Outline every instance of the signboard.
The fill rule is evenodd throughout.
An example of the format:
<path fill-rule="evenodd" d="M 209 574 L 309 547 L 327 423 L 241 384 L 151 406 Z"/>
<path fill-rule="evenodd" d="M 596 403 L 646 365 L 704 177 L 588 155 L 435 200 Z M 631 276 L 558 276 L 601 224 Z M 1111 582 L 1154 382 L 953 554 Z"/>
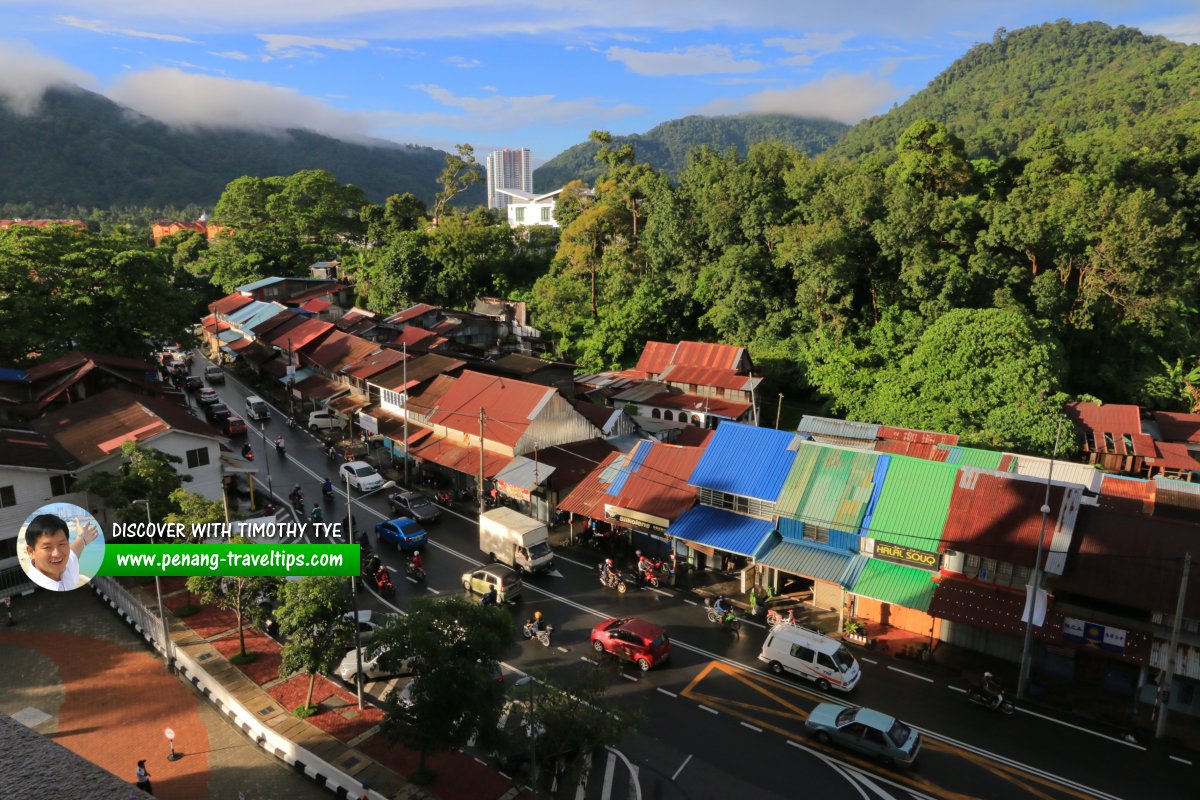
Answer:
<path fill-rule="evenodd" d="M 370 434 L 375 435 L 379 434 L 377 419 L 367 414 L 359 412 L 358 417 L 358 422 L 361 429 Z"/>
<path fill-rule="evenodd" d="M 175 733 L 172 728 L 167 727 L 164 731 L 165 738 L 169 741 L 173 741 L 175 737 Z"/>
<path fill-rule="evenodd" d="M 1063 640 L 1085 645 L 1112 652 L 1124 654 L 1125 649 L 1127 632 L 1123 629 L 1113 627 L 1075 618 L 1065 617 L 1062 624 Z"/>
<path fill-rule="evenodd" d="M 297 371 L 295 365 L 286 365 L 286 374 L 289 378 L 293 378 Z"/>
<path fill-rule="evenodd" d="M 919 568 L 935 571 L 940 570 L 941 554 L 911 548 L 875 540 L 874 547 L 874 554 L 876 558 Z"/>
<path fill-rule="evenodd" d="M 670 521 L 664 518 L 632 510 L 605 504 L 605 518 L 616 523 L 632 529 L 652 533 L 664 533 Z"/>
<path fill-rule="evenodd" d="M 525 501 L 529 501 L 531 497 L 530 490 L 497 479 L 496 486 L 499 491 L 512 498 Z"/>

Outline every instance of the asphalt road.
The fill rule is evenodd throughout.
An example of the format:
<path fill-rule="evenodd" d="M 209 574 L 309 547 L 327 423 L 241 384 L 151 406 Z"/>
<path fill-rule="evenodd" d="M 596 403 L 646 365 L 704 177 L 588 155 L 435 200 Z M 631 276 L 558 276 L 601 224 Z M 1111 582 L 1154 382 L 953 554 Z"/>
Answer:
<path fill-rule="evenodd" d="M 552 680 L 566 683 L 577 670 L 602 670 L 609 678 L 611 702 L 641 708 L 647 721 L 621 748 L 637 771 L 640 796 L 649 799 L 728 797 L 752 794 L 758 800 L 793 797 L 819 790 L 823 798 L 1042 798 L 1184 799 L 1197 797 L 1200 774 L 1193 754 L 1128 743 L 1101 728 L 1021 710 L 1008 718 L 968 703 L 964 690 L 912 664 L 862 651 L 863 677 L 853 694 L 823 693 L 804 680 L 774 678 L 756 658 L 767 630 L 747 620 L 739 637 L 706 621 L 702 606 L 682 591 L 631 588 L 624 596 L 599 586 L 593 560 L 571 553 L 559 553 L 554 573 L 530 578 L 513 612 L 520 622 L 539 609 L 556 629 L 551 648 L 519 640 L 505 656 L 506 672 L 546 671 Z M 895 770 L 811 740 L 802 728 L 809 709 L 822 701 L 861 704 L 898 717 L 923 732 L 923 749 L 912 770 Z M 381 598 L 363 586 L 362 607 L 398 611 L 414 596 L 462 593 L 461 574 L 482 561 L 475 521 L 448 509 L 430 533 L 424 557 L 428 580 L 421 585 L 404 578 L 402 555 L 390 548 L 374 548 L 395 574 L 396 597 Z M 310 434 L 285 429 L 284 416 L 277 414 L 266 424 L 268 441 L 281 432 L 287 438 L 287 457 L 280 458 L 255 430 L 250 434 L 259 464 L 269 459 L 276 495 L 284 496 L 299 482 L 311 507 L 326 476 L 336 479 L 335 469 Z M 588 636 L 593 625 L 611 616 L 640 616 L 668 629 L 674 645 L 669 663 L 646 673 L 591 651 Z M 359 500 L 356 490 L 352 502 L 360 530 L 368 530 L 388 515 L 384 491 Z M 216 391 L 239 414 L 250 391 L 231 377 Z M 344 485 L 335 502 L 325 505 L 326 522 L 345 519 Z M 207 363 L 198 356 L 196 371 Z"/>

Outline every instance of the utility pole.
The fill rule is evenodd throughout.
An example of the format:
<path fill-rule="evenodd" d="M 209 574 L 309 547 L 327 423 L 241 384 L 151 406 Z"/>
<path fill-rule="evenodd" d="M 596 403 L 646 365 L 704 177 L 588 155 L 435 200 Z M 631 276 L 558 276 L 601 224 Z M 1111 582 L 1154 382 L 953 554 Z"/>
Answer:
<path fill-rule="evenodd" d="M 481 406 L 479 413 L 479 465 L 477 489 L 478 499 L 478 511 L 480 518 L 484 513 L 484 434 L 485 412 Z"/>
<path fill-rule="evenodd" d="M 783 393 L 779 393 L 778 397 L 777 412 L 775 423 L 775 429 L 779 430 L 780 424 L 781 411 L 783 398 L 784 397 Z"/>
<path fill-rule="evenodd" d="M 1055 460 L 1058 452 L 1062 420 L 1061 417 L 1056 425 L 1056 435 L 1054 447 L 1048 470 L 1043 504 L 1041 508 L 1042 520 L 1035 560 L 1035 564 L 1027 597 L 1027 618 L 1025 622 L 1024 642 L 1022 650 L 1018 682 L 1017 697 L 1025 697 L 1032 662 L 1032 638 L 1033 624 L 1041 582 L 1041 568 L 1044 539 L 1048 516 L 1051 510 L 1049 504 L 1051 484 Z"/>
<path fill-rule="evenodd" d="M 404 448 L 404 485 L 405 489 L 410 489 L 409 476 L 409 453 L 408 430 L 408 416 L 407 407 L 408 401 L 407 362 L 407 345 L 403 342 L 402 347 L 403 360 L 402 363 L 403 377 L 404 415 L 403 422 Z"/>
<path fill-rule="evenodd" d="M 1191 556 L 1189 551 L 1185 556 L 1177 604 L 1173 621 L 1165 674 L 1159 686 L 1157 695 L 1158 711 L 1155 734 L 1155 738 L 1161 740 L 1165 735 L 1171 686 L 1173 682 L 1181 624 L 1183 616 L 1185 599 L 1190 568 Z"/>

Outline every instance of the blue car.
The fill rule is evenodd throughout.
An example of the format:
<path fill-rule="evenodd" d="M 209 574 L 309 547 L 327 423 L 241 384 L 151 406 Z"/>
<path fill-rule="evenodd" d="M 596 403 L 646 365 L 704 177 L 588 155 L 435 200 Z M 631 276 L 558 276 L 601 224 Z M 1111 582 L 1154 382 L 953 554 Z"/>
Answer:
<path fill-rule="evenodd" d="M 424 529 L 413 519 L 404 516 L 375 524 L 375 532 L 380 542 L 394 544 L 400 551 L 411 551 L 420 550 L 426 543 L 427 535 Z"/>

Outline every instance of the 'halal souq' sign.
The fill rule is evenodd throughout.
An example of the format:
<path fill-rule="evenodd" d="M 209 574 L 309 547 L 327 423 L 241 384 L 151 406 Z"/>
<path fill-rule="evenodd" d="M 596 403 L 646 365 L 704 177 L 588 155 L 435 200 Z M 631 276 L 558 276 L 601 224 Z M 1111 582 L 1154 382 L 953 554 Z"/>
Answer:
<path fill-rule="evenodd" d="M 886 560 L 931 570 L 938 570 L 940 566 L 940 554 L 883 542 L 876 541 L 874 551 L 875 557 Z"/>

